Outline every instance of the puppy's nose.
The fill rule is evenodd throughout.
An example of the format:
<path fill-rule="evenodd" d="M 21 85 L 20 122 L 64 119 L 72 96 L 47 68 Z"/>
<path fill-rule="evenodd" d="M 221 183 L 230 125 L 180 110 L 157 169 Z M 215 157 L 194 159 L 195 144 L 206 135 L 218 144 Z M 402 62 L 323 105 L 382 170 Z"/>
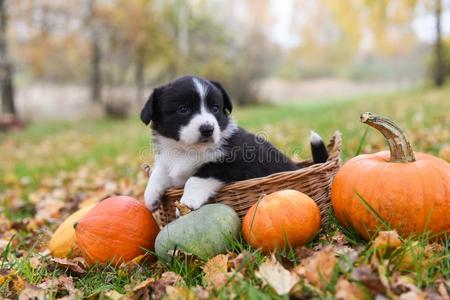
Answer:
<path fill-rule="evenodd" d="M 214 126 L 209 124 L 204 124 L 199 127 L 199 130 L 202 137 L 211 137 L 213 133 L 214 129 Z"/>

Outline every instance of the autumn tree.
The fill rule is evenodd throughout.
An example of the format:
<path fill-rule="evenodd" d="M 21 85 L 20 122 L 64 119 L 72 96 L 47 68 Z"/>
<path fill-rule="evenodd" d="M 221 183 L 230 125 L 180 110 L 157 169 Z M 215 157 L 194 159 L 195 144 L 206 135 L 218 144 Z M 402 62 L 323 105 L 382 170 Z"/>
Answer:
<path fill-rule="evenodd" d="M 101 43 L 100 39 L 101 35 L 99 23 L 99 20 L 97 19 L 96 2 L 95 0 L 89 0 L 86 2 L 87 8 L 87 14 L 85 18 L 85 25 L 87 33 L 90 46 L 90 82 L 91 100 L 94 102 L 101 102 L 102 98 L 102 88 L 103 78 L 101 69 L 102 59 L 102 54 Z"/>
<path fill-rule="evenodd" d="M 6 0 L 0 0 L 0 78 L 1 100 L 2 110 L 7 113 L 15 115 L 16 111 L 14 99 L 14 92 L 12 63 L 9 56 L 9 49 L 7 34 L 8 17 L 7 12 L 7 5 Z"/>
<path fill-rule="evenodd" d="M 433 78 L 435 86 L 443 86 L 445 79 L 445 74 L 444 53 L 442 37 L 442 0 L 434 0 L 435 21 L 436 35 L 435 48 L 434 70 Z"/>

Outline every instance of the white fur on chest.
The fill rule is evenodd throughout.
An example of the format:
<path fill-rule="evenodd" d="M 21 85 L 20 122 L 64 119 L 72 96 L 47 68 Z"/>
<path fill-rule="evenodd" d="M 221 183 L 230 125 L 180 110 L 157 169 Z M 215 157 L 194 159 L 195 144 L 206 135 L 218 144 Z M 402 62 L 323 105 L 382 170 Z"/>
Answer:
<path fill-rule="evenodd" d="M 190 177 L 205 163 L 216 161 L 223 155 L 223 153 L 219 145 L 197 146 L 195 147 L 183 145 L 182 143 L 157 135 L 155 138 L 157 152 L 155 156 L 155 167 L 159 167 L 163 169 L 170 181 L 170 186 L 174 186 L 178 187 L 183 186 L 188 179 Z"/>

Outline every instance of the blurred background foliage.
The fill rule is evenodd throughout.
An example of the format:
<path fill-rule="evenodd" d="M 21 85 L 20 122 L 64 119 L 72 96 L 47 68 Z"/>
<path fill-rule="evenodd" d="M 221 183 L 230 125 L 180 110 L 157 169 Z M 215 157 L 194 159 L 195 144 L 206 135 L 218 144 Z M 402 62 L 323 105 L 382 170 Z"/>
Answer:
<path fill-rule="evenodd" d="M 22 117 L 33 119 L 32 98 L 57 98 L 50 91 L 63 87 L 73 86 L 72 94 L 97 104 L 109 114 L 117 116 L 127 115 L 129 108 L 140 107 L 153 87 L 182 74 L 194 74 L 221 81 L 239 104 L 250 104 L 271 96 L 260 87 L 268 79 L 276 78 L 284 82 L 303 82 L 324 78 L 343 79 L 353 82 L 383 83 L 396 88 L 416 85 L 428 81 L 442 86 L 450 72 L 450 40 L 443 31 L 442 16 L 446 15 L 450 6 L 447 0 L 292 0 L 286 1 L 254 0 L 241 1 L 197 0 L 0 0 L 2 15 L 1 72 L 3 112 L 15 114 L 19 104 Z"/>

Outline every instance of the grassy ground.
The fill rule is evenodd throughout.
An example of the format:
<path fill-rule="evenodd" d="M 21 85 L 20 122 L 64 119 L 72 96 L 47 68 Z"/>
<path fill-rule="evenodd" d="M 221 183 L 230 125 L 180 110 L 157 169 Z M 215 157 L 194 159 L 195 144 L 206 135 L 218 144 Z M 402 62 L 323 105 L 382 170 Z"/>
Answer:
<path fill-rule="evenodd" d="M 46 251 L 46 244 L 53 229 L 71 212 L 87 199 L 99 198 L 109 193 L 126 193 L 141 198 L 146 178 L 140 170 L 140 163 L 151 163 L 151 147 L 148 142 L 150 134 L 136 116 L 126 121 L 98 120 L 85 120 L 72 123 L 52 123 L 34 124 L 23 130 L 0 136 L 0 248 L 2 255 L 0 266 L 0 297 L 13 297 L 38 285 L 48 283 L 49 278 L 61 279 L 61 275 L 71 275 L 72 287 L 52 287 L 50 298 L 68 295 L 75 298 L 81 296 L 119 297 L 116 292 L 133 294 L 133 287 L 148 277 L 156 279 L 144 287 L 156 297 L 167 292 L 168 276 L 182 276 L 174 280 L 183 283 L 170 291 L 175 296 L 208 293 L 210 297 L 227 298 L 239 295 L 242 299 L 285 298 L 254 274 L 267 257 L 240 241 L 234 241 L 232 253 L 227 256 L 230 264 L 237 259 L 252 257 L 245 266 L 245 270 L 229 268 L 234 275 L 226 287 L 212 288 L 207 284 L 201 262 L 179 256 L 170 266 L 153 261 L 139 265 L 116 267 L 90 267 L 81 274 L 53 261 Z M 233 114 L 240 125 L 266 137 L 290 156 L 309 158 L 308 141 L 309 130 L 314 129 L 326 139 L 336 130 L 342 131 L 344 140 L 342 156 L 345 160 L 355 155 L 367 128 L 359 122 L 359 113 L 366 111 L 386 115 L 397 122 L 408 134 L 416 151 L 428 152 L 450 161 L 450 89 L 438 90 L 420 90 L 348 99 L 329 99 L 292 105 L 239 108 Z M 318 297 L 332 299 L 342 293 L 360 295 L 354 299 L 382 294 L 394 298 L 404 292 L 442 293 L 439 289 L 448 289 L 450 277 L 450 240 L 430 250 L 425 240 L 406 240 L 397 248 L 386 252 L 362 241 L 351 232 L 342 230 L 334 220 L 327 233 L 317 238 L 306 248 L 321 253 L 328 253 L 324 245 L 331 244 L 338 258 L 324 284 L 307 277 L 294 287 L 290 295 L 300 298 Z M 277 256 L 284 266 L 289 269 L 303 261 L 305 248 L 285 251 Z M 383 137 L 369 129 L 361 152 L 372 152 L 386 148 Z M 414 263 L 405 270 L 400 267 L 406 253 L 413 253 Z M 184 288 L 198 286 L 196 290 Z"/>

